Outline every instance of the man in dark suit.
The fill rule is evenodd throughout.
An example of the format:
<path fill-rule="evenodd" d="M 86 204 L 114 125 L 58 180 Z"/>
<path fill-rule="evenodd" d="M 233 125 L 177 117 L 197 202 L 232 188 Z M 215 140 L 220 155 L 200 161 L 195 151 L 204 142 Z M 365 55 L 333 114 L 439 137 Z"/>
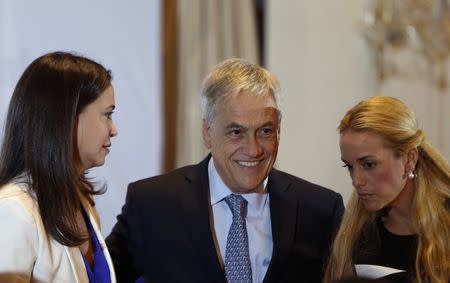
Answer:
<path fill-rule="evenodd" d="M 138 276 L 143 276 L 147 282 L 235 283 L 240 282 L 320 282 L 332 239 L 340 222 L 344 210 L 341 196 L 335 192 L 272 168 L 277 156 L 280 133 L 281 114 L 279 106 L 279 88 L 277 80 L 271 73 L 259 66 L 237 59 L 229 59 L 215 67 L 205 81 L 202 91 L 203 131 L 204 143 L 211 153 L 199 164 L 184 167 L 163 175 L 141 180 L 129 185 L 126 202 L 112 232 L 106 240 L 115 266 L 119 282 L 133 282 Z"/>

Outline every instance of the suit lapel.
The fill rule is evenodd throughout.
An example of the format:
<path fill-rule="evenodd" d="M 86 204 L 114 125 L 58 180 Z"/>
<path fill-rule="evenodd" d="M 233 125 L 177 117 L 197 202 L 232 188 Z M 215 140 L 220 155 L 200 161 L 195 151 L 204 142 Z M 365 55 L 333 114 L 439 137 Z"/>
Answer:
<path fill-rule="evenodd" d="M 76 282 L 89 282 L 88 276 L 86 270 L 82 256 L 80 251 L 78 247 L 69 247 L 64 245 L 64 248 L 71 265 L 71 269 L 74 274 L 75 279 L 76 277 Z"/>
<path fill-rule="evenodd" d="M 272 258 L 264 280 L 264 282 L 272 282 L 272 277 L 276 277 L 282 266 L 285 259 L 286 258 L 293 243 L 295 234 L 295 228 L 298 220 L 297 215 L 298 204 L 297 199 L 292 193 L 289 188 L 291 183 L 287 178 L 280 178 L 279 174 L 277 170 L 272 170 L 268 182 L 268 189 L 270 197 L 270 209 L 273 243 L 273 249 Z"/>
<path fill-rule="evenodd" d="M 83 207 L 89 218 L 89 220 L 93 228 L 92 232 L 96 234 L 96 236 L 100 243 L 102 250 L 107 261 L 110 273 L 111 282 L 114 283 L 116 282 L 116 278 L 111 258 L 98 225 L 98 218 L 95 210 L 87 201 L 83 201 Z M 72 247 L 64 246 L 67 255 L 71 265 L 72 270 L 77 281 L 78 282 L 89 282 L 89 280 L 83 259 L 80 251 L 78 247 Z"/>
<path fill-rule="evenodd" d="M 111 283 L 115 283 L 116 281 L 116 277 L 113 264 L 110 255 L 103 237 L 101 233 L 100 228 L 98 225 L 97 219 L 95 218 L 93 213 L 95 212 L 94 208 L 90 206 L 89 205 L 87 209 L 85 205 L 85 210 L 87 211 L 89 218 L 90 221 L 93 228 L 93 232 L 95 233 L 97 238 L 99 242 L 104 255 L 107 262 L 110 274 Z"/>
<path fill-rule="evenodd" d="M 212 234 L 213 228 L 211 227 L 210 216 L 209 180 L 208 175 L 208 163 L 210 156 L 209 154 L 203 161 L 192 169 L 195 169 L 185 175 L 188 184 L 188 190 L 183 201 L 183 211 L 187 212 L 185 224 L 186 224 L 185 231 L 187 230 L 196 253 L 195 257 L 200 257 L 205 268 L 205 273 L 209 274 L 210 282 L 225 282 L 224 278 L 224 273 L 221 268 Z"/>

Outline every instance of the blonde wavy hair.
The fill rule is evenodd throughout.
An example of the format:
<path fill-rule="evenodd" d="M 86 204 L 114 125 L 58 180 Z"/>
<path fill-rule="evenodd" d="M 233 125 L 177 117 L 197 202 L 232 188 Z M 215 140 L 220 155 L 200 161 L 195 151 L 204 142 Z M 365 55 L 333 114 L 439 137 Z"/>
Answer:
<path fill-rule="evenodd" d="M 416 169 L 417 176 L 414 180 L 416 189 L 412 207 L 413 222 L 417 230 L 418 242 L 415 267 L 416 271 L 416 277 L 415 282 L 422 283 L 428 282 L 439 283 L 449 283 L 450 273 L 450 166 L 443 156 L 427 142 L 425 135 L 418 126 L 414 113 L 401 101 L 395 98 L 386 96 L 374 96 L 360 102 L 347 112 L 341 121 L 338 129 L 341 134 L 346 130 L 359 131 L 368 131 L 380 135 L 394 151 L 400 154 L 406 154 L 412 149 L 417 148 L 419 153 Z M 334 242 L 328 266 L 325 273 L 324 282 L 332 282 L 341 278 L 355 276 L 353 257 L 355 246 L 362 232 L 363 227 L 377 218 L 377 212 L 367 212 L 354 190 L 348 203 L 341 225 Z"/>

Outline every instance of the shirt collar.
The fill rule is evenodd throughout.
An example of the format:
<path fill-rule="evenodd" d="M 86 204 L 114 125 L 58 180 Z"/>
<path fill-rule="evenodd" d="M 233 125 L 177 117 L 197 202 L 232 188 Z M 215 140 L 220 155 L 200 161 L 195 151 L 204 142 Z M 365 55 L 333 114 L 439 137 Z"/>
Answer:
<path fill-rule="evenodd" d="M 213 206 L 222 201 L 224 198 L 233 193 L 227 186 L 219 175 L 215 166 L 213 158 L 211 158 L 208 165 L 208 169 L 211 204 Z M 247 201 L 249 206 L 253 207 L 254 211 L 262 211 L 263 208 L 267 201 L 267 186 L 268 178 L 267 176 L 263 182 L 263 186 L 264 190 L 263 193 L 253 193 L 241 194 Z"/>

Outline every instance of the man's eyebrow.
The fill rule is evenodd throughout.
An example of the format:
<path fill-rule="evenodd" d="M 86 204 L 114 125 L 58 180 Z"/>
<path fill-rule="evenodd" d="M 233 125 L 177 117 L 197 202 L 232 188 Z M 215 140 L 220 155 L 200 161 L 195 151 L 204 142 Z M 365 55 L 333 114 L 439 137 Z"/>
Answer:
<path fill-rule="evenodd" d="M 266 122 L 260 126 L 260 128 L 263 127 L 272 126 L 272 127 L 276 125 L 277 124 L 272 122 L 274 121 L 269 121 L 267 122 Z"/>
<path fill-rule="evenodd" d="M 232 122 L 228 124 L 228 126 L 227 124 L 225 128 L 227 129 L 236 128 L 243 128 L 243 126 L 235 122 Z"/>

